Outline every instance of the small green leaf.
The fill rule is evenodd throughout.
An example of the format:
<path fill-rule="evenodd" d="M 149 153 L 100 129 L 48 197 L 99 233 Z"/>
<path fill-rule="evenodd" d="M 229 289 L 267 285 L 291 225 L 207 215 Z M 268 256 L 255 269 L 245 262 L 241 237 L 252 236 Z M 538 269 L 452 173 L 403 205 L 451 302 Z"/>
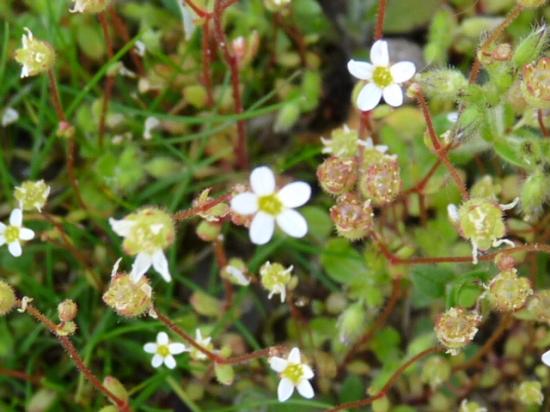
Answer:
<path fill-rule="evenodd" d="M 451 270 L 443 267 L 433 266 L 422 266 L 414 269 L 412 273 L 412 279 L 415 289 L 417 289 L 420 294 L 433 299 L 442 298 L 445 294 L 446 285 L 454 279 L 455 275 Z"/>
<path fill-rule="evenodd" d="M 358 277 L 367 276 L 368 272 L 361 255 L 358 251 L 354 249 L 348 241 L 344 239 L 332 239 L 327 242 L 327 245 L 321 256 L 321 263 L 329 276 L 334 280 L 341 283 L 349 283 Z"/>

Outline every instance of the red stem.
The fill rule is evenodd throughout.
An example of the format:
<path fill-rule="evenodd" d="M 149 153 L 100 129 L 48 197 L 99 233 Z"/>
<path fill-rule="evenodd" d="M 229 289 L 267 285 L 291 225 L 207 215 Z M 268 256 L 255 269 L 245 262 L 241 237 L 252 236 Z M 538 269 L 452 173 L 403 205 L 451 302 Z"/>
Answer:
<path fill-rule="evenodd" d="M 58 120 L 61 122 L 66 122 L 66 116 L 62 105 L 58 87 L 55 75 L 53 70 L 48 70 L 48 75 L 51 93 L 51 96 L 54 107 L 57 114 Z"/>
<path fill-rule="evenodd" d="M 542 109 L 539 109 L 537 112 L 537 117 L 539 125 L 544 137 L 549 137 L 550 135 L 550 130 L 547 129 L 544 123 L 544 113 Z"/>
<path fill-rule="evenodd" d="M 383 36 L 383 30 L 385 14 L 387 6 L 387 0 L 379 0 L 379 4 L 378 8 L 377 19 L 375 28 L 374 39 L 377 40 L 381 39 Z"/>
<path fill-rule="evenodd" d="M 125 43 L 129 43 L 131 40 L 131 38 L 126 25 L 124 21 L 118 14 L 114 6 L 113 5 L 110 9 L 111 18 L 113 23 L 113 26 L 118 35 L 122 38 Z M 131 48 L 130 55 L 135 66 L 140 76 L 144 76 L 145 71 L 141 57 L 138 53 L 135 48 Z"/>
<path fill-rule="evenodd" d="M 226 194 L 214 199 L 213 199 L 198 206 L 178 212 L 173 215 L 174 220 L 178 222 L 182 221 L 195 216 L 200 213 L 208 210 L 223 202 L 231 200 L 232 194 Z"/>
<path fill-rule="evenodd" d="M 214 106 L 213 88 L 212 81 L 211 67 L 212 57 L 212 52 L 210 42 L 210 25 L 209 27 L 210 20 L 208 17 L 203 25 L 202 49 L 203 65 L 202 69 L 203 73 L 202 72 L 203 81 L 205 85 L 207 92 L 207 104 L 210 109 Z"/>

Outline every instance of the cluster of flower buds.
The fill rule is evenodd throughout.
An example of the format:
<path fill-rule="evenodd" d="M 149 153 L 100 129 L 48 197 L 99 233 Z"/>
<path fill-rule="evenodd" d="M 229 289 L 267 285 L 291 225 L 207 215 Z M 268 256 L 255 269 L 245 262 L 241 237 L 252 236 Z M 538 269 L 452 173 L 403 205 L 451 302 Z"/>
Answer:
<path fill-rule="evenodd" d="M 436 336 L 442 345 L 447 348 L 447 353 L 454 355 L 458 355 L 459 351 L 471 342 L 475 336 L 478 330 L 478 326 L 483 318 L 475 311 L 469 311 L 463 308 L 456 307 L 452 307 L 444 313 L 440 315 L 436 322 L 435 327 Z"/>

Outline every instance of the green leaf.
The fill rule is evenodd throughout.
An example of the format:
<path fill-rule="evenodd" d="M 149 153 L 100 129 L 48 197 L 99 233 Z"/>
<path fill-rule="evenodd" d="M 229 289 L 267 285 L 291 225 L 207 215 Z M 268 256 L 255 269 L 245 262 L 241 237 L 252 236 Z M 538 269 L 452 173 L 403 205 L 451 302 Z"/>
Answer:
<path fill-rule="evenodd" d="M 309 229 L 309 235 L 314 237 L 317 240 L 321 241 L 327 238 L 330 234 L 332 232 L 333 224 L 328 213 L 322 208 L 314 206 L 308 206 L 299 210 L 307 220 Z"/>
<path fill-rule="evenodd" d="M 355 250 L 347 240 L 336 238 L 328 241 L 326 247 L 321 256 L 321 263 L 328 275 L 334 280 L 341 283 L 349 283 L 358 277 L 367 276 L 368 272 L 361 255 L 357 250 Z"/>
<path fill-rule="evenodd" d="M 339 402 L 342 403 L 354 401 L 361 399 L 365 397 L 365 386 L 363 380 L 358 376 L 348 376 L 342 385 L 339 396 Z"/>
<path fill-rule="evenodd" d="M 414 286 L 420 294 L 432 299 L 444 297 L 446 285 L 454 279 L 455 275 L 450 269 L 444 267 L 434 266 L 421 266 L 413 269 L 411 278 Z"/>

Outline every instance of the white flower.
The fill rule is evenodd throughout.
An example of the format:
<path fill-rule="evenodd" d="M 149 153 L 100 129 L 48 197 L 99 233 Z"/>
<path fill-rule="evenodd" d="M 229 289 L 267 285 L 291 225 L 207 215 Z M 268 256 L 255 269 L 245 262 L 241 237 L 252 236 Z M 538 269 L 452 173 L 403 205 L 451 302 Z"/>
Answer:
<path fill-rule="evenodd" d="M 19 113 L 14 109 L 10 107 L 6 107 L 2 114 L 1 123 L 2 127 L 5 127 L 16 122 L 19 118 Z"/>
<path fill-rule="evenodd" d="M 403 100 L 403 93 L 399 85 L 407 81 L 413 77 L 416 71 L 415 65 L 411 62 L 406 61 L 397 63 L 390 66 L 388 46 L 386 41 L 378 40 L 372 46 L 370 52 L 371 63 L 363 62 L 352 60 L 348 61 L 348 70 L 354 77 L 368 82 L 362 89 L 357 98 L 357 106 L 362 111 L 369 111 L 375 108 L 383 97 L 386 103 L 394 107 L 402 106 Z"/>
<path fill-rule="evenodd" d="M 195 334 L 195 340 L 199 345 L 208 350 L 213 351 L 213 346 L 211 342 L 211 337 L 203 337 L 201 331 L 198 329 L 196 329 Z M 192 358 L 196 360 L 203 360 L 207 359 L 207 355 L 192 346 L 189 351 Z"/>
<path fill-rule="evenodd" d="M 276 193 L 275 177 L 270 168 L 263 166 L 253 170 L 250 176 L 250 184 L 253 191 L 239 194 L 232 199 L 231 204 L 232 210 L 241 215 L 250 215 L 255 214 L 250 227 L 250 238 L 253 243 L 260 245 L 266 244 L 272 237 L 276 221 L 280 228 L 290 236 L 298 238 L 304 237 L 308 231 L 307 223 L 303 216 L 293 209 L 304 205 L 309 199 L 311 195 L 311 188 L 306 182 L 294 182 L 287 185 Z"/>
<path fill-rule="evenodd" d="M 22 226 L 23 220 L 22 209 L 17 208 L 12 210 L 9 220 L 9 225 L 7 226 L 0 222 L 0 247 L 7 242 L 9 252 L 15 257 L 21 256 L 22 250 L 20 240 L 27 241 L 33 239 L 35 234 L 33 230 L 26 228 Z"/>
<path fill-rule="evenodd" d="M 314 372 L 308 365 L 301 362 L 301 357 L 299 349 L 295 347 L 290 352 L 287 359 L 272 356 L 269 360 L 270 367 L 280 375 L 281 379 L 278 386 L 278 398 L 281 403 L 291 398 L 295 387 L 300 395 L 310 400 L 314 395 L 314 391 L 309 381 L 314 377 Z"/>
<path fill-rule="evenodd" d="M 545 352 L 541 357 L 542 362 L 546 365 L 550 367 L 550 350 L 549 350 Z"/>
<path fill-rule="evenodd" d="M 151 363 L 154 368 L 157 368 L 163 364 L 170 369 L 174 369 L 176 366 L 176 362 L 174 356 L 182 353 L 188 351 L 188 349 L 183 343 L 172 343 L 169 339 L 168 335 L 164 332 L 159 332 L 157 336 L 156 343 L 146 343 L 144 346 L 144 351 L 154 355 Z"/>

